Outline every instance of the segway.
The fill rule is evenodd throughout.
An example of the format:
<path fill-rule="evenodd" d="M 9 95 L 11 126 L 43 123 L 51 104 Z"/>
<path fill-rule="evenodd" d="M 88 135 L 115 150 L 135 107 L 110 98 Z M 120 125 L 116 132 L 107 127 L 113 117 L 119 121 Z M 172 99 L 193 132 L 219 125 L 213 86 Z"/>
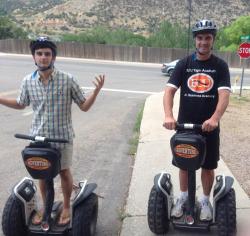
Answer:
<path fill-rule="evenodd" d="M 206 139 L 198 133 L 201 132 L 201 125 L 193 124 L 177 124 L 177 131 L 171 139 L 170 143 L 173 156 L 173 162 L 175 166 L 188 171 L 188 201 L 184 204 L 183 215 L 179 218 L 171 217 L 171 210 L 174 205 L 174 200 L 173 187 L 170 174 L 166 172 L 161 173 L 156 175 L 154 179 L 154 184 L 151 190 L 148 202 L 148 224 L 151 231 L 155 234 L 168 234 L 170 223 L 171 223 L 175 229 L 200 231 L 200 232 L 209 230 L 211 226 L 217 226 L 217 231 L 219 236 L 234 236 L 236 233 L 236 205 L 235 192 L 232 187 L 234 179 L 232 177 L 222 175 L 216 176 L 216 181 L 213 192 L 213 216 L 211 221 L 200 221 L 200 211 L 201 207 L 198 201 L 196 201 L 196 172 L 201 166 L 203 164 L 206 152 Z"/>
<path fill-rule="evenodd" d="M 32 219 L 38 210 L 37 191 L 36 185 L 32 179 L 27 177 L 23 178 L 19 183 L 15 185 L 12 192 L 5 205 L 2 216 L 2 228 L 5 236 L 21 236 L 52 235 L 75 236 L 93 236 L 95 233 L 98 211 L 98 196 L 93 192 L 97 186 L 95 183 L 87 183 L 87 179 L 78 183 L 78 187 L 71 205 L 71 209 L 70 222 L 65 225 L 59 225 L 58 222 L 62 208 L 62 202 L 58 201 L 54 202 L 54 184 L 53 180 L 58 174 L 60 170 L 60 160 L 61 154 L 59 150 L 51 146 L 51 142 L 62 143 L 67 143 L 67 140 L 59 139 L 54 139 L 37 136 L 36 137 L 19 134 L 15 134 L 16 138 L 31 140 L 32 142 L 23 149 L 22 155 L 25 166 L 32 178 L 37 179 L 44 179 L 46 184 L 46 202 L 41 224 L 36 224 L 32 223 Z"/>

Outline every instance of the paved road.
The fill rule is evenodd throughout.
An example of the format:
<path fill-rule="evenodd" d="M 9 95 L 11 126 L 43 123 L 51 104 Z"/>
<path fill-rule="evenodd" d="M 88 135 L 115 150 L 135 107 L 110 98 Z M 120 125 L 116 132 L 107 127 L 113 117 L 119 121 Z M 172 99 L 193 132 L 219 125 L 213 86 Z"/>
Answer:
<path fill-rule="evenodd" d="M 100 207 L 97 231 L 97 235 L 117 235 L 121 225 L 120 219 L 122 215 L 122 211 L 127 194 L 131 174 L 133 166 L 133 159 L 128 155 L 129 141 L 132 136 L 132 131 L 137 114 L 143 105 L 145 99 L 149 94 L 162 91 L 164 87 L 167 77 L 161 74 L 159 65 L 145 65 L 90 61 L 74 59 L 59 59 L 56 64 L 58 68 L 76 75 L 81 85 L 86 88 L 86 93 L 92 85 L 91 81 L 95 74 L 104 73 L 108 76 L 104 88 L 94 107 L 87 114 L 81 113 L 76 106 L 73 106 L 73 120 L 76 133 L 74 158 L 73 173 L 76 180 L 86 178 L 98 184 L 97 193 L 104 197 L 99 199 Z M 12 135 L 17 132 L 23 133 L 27 133 L 31 119 L 32 111 L 28 108 L 23 111 L 16 111 L 4 107 L 0 107 L 1 136 L 0 137 L 1 148 L 0 153 L 0 188 L 2 192 L 0 196 L 0 209 L 3 209 L 3 205 L 9 194 L 13 185 L 24 176 L 27 175 L 19 154 L 26 142 L 21 140 L 15 140 Z M 30 56 L 16 56 L 0 54 L 0 84 L 0 95 L 5 95 L 16 97 L 17 91 L 23 76 L 31 71 L 35 68 L 33 64 Z"/>
<path fill-rule="evenodd" d="M 116 235 L 120 229 L 123 208 L 127 194 L 133 165 L 133 159 L 128 154 L 130 140 L 137 113 L 142 107 L 146 97 L 153 92 L 157 92 L 162 91 L 166 79 L 156 67 L 149 67 L 129 65 L 121 65 L 114 63 L 95 62 L 76 60 L 64 60 L 58 59 L 57 67 L 76 75 L 82 86 L 87 87 L 93 86 L 91 82 L 95 74 L 104 73 L 108 76 L 104 89 L 93 108 L 87 113 L 82 113 L 74 104 L 73 109 L 73 121 L 76 133 L 74 158 L 73 173 L 76 180 L 86 178 L 98 184 L 97 193 L 103 197 L 99 199 L 100 207 L 97 231 L 97 235 L 102 236 L 109 235 Z M 17 132 L 22 133 L 27 133 L 32 115 L 30 108 L 20 111 L 13 110 L 0 106 L 0 112 L 1 132 L 0 141 L 1 145 L 0 156 L 0 188 L 2 192 L 0 196 L 0 209 L 3 209 L 4 203 L 10 193 L 12 186 L 23 177 L 27 175 L 19 154 L 23 147 L 27 142 L 13 138 L 13 134 Z M 9 96 L 16 97 L 18 87 L 24 75 L 35 69 L 30 57 L 22 57 L 6 56 L 0 55 L 0 72 L 1 76 L 0 81 L 0 95 L 5 94 Z M 87 88 L 86 92 L 90 92 Z"/>

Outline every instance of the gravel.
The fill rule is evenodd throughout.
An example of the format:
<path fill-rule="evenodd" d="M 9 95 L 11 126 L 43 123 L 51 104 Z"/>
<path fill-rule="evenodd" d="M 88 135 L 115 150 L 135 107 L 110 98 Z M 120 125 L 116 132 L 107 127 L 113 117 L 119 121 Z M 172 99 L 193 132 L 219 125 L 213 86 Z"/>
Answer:
<path fill-rule="evenodd" d="M 250 91 L 243 90 L 241 98 L 238 94 L 232 94 L 230 99 L 230 103 L 225 113 L 222 118 L 221 123 L 221 157 L 225 162 L 228 166 L 231 171 L 242 187 L 250 198 L 250 179 L 249 175 L 250 171 Z"/>

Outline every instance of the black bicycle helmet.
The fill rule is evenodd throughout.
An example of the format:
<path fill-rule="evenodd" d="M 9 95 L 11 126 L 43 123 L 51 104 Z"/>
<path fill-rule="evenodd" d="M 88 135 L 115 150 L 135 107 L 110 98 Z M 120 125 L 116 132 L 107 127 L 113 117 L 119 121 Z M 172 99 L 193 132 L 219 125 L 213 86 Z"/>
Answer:
<path fill-rule="evenodd" d="M 38 37 L 37 39 L 30 42 L 30 49 L 33 56 L 35 54 L 35 50 L 42 48 L 50 48 L 52 50 L 53 56 L 56 56 L 57 54 L 57 47 L 54 42 L 53 42 L 47 37 Z"/>
<path fill-rule="evenodd" d="M 214 22 L 210 20 L 204 20 L 206 19 L 198 21 L 192 29 L 193 37 L 196 37 L 197 34 L 202 33 L 210 33 L 214 35 L 212 36 L 216 36 L 217 31 L 217 27 L 214 23 Z"/>

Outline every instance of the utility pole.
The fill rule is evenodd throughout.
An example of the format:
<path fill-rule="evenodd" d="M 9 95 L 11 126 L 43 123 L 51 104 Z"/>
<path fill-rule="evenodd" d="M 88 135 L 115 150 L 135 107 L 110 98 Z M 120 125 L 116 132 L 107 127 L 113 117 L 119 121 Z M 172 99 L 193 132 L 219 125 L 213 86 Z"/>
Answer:
<path fill-rule="evenodd" d="M 187 37 L 188 37 L 187 39 L 188 43 L 187 48 L 187 55 L 189 54 L 190 44 L 190 34 L 191 28 L 190 30 L 191 16 L 192 4 L 192 0 L 188 0 L 188 8 L 189 12 L 188 21 L 188 32 Z"/>

